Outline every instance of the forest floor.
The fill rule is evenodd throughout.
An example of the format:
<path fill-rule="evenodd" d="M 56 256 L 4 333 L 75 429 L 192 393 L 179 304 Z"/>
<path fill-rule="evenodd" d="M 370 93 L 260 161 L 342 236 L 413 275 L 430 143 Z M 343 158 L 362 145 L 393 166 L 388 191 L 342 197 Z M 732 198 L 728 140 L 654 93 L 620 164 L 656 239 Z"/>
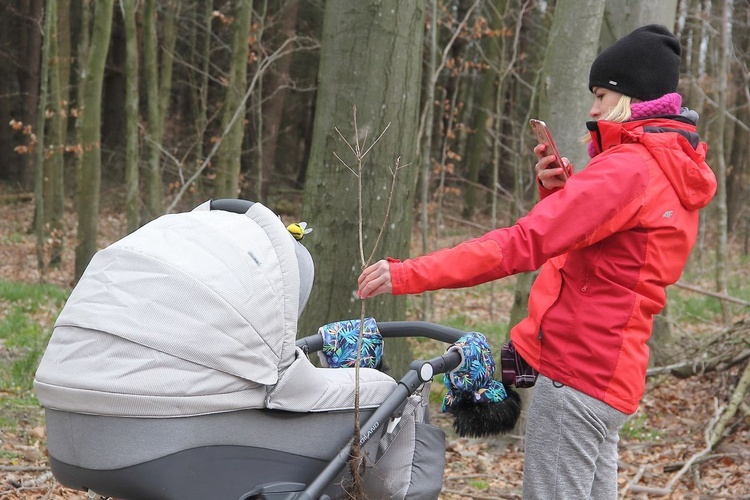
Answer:
<path fill-rule="evenodd" d="M 750 499 L 750 415 L 746 412 L 749 396 L 745 395 L 745 411 L 731 421 L 726 437 L 716 448 L 702 456 L 685 474 L 678 472 L 683 465 L 706 448 L 705 431 L 715 417 L 717 406 L 726 405 L 740 373 L 740 366 L 728 370 L 682 379 L 666 375 L 649 378 L 641 407 L 621 433 L 619 479 L 621 498 Z M 454 436 L 449 418 L 439 412 L 439 395 L 436 396 L 432 413 L 434 423 L 443 427 L 448 435 L 445 472 L 441 500 L 521 498 L 523 461 L 522 436 L 515 435 L 486 439 L 467 439 Z M 2 404 L 3 414 L 0 420 L 0 499 L 37 499 L 86 498 L 85 494 L 58 485 L 50 471 L 46 454 L 43 414 L 32 395 L 25 397 L 6 389 L 0 393 L 0 400 L 13 401 L 13 405 Z M 39 283 L 34 247 L 34 236 L 28 232 L 33 216 L 33 201 L 14 198 L 0 191 L 0 280 Z M 449 317 L 451 310 L 459 309 L 472 315 L 480 322 L 495 320 L 489 316 L 508 312 L 494 310 L 481 295 L 453 292 L 435 294 L 433 304 L 435 318 Z M 45 281 L 69 289 L 73 274 L 73 237 L 65 240 L 62 266 L 48 272 Z M 106 208 L 100 220 L 101 247 L 124 235 L 124 215 Z M 29 313 L 49 332 L 57 311 L 43 309 Z M 0 363 L 14 354 L 0 341 Z M 4 313 L 4 299 L 0 296 L 0 321 Z M 72 229 L 74 222 L 71 218 L 64 223 Z M 660 491 L 671 484 L 671 494 Z"/>

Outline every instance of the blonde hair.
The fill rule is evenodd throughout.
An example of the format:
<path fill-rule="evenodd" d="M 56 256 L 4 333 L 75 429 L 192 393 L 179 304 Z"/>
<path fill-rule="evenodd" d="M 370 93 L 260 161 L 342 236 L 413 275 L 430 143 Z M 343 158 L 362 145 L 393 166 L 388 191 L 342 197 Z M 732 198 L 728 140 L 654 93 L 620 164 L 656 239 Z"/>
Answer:
<path fill-rule="evenodd" d="M 616 122 L 624 122 L 629 120 L 632 116 L 631 105 L 633 99 L 629 96 L 622 94 L 616 105 L 608 110 L 603 116 L 598 119 L 602 120 Z"/>
<path fill-rule="evenodd" d="M 621 123 L 630 120 L 632 113 L 631 106 L 633 99 L 632 97 L 622 94 L 619 99 L 616 105 L 612 107 L 598 119 L 601 120 Z M 591 141 L 591 137 L 589 133 L 581 137 L 581 142 L 587 143 Z"/>

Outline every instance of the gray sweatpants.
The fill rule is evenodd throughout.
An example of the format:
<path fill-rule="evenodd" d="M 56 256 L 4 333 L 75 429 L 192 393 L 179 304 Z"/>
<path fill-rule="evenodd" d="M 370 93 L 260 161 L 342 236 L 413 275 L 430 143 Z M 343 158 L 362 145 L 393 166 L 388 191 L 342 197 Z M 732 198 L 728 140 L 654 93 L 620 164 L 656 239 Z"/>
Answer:
<path fill-rule="evenodd" d="M 523 500 L 585 500 L 608 500 L 617 498 L 617 445 L 619 440 L 618 431 L 630 417 L 601 401 L 539 375 L 534 390 L 528 414 L 525 444 L 523 491 Z"/>

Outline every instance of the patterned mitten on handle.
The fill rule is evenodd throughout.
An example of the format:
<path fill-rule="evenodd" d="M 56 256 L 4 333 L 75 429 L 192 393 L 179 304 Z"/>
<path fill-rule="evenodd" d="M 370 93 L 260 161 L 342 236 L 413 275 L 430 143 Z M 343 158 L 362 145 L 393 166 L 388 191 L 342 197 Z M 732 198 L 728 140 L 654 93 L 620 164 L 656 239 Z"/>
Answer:
<path fill-rule="evenodd" d="M 320 327 L 318 332 L 322 335 L 324 343 L 319 356 L 324 367 L 336 368 L 343 367 L 355 368 L 357 357 L 357 346 L 359 338 L 360 319 L 333 322 Z M 383 340 L 374 318 L 365 318 L 360 358 L 360 367 L 371 368 L 379 368 L 383 357 Z"/>
<path fill-rule="evenodd" d="M 507 387 L 501 382 L 493 379 L 495 368 L 495 362 L 484 334 L 472 332 L 464 335 L 446 351 L 457 350 L 462 354 L 462 363 L 455 369 L 444 374 L 444 382 L 447 390 L 442 407 L 442 411 L 455 415 L 454 428 L 460 436 L 480 437 L 507 432 L 513 429 L 521 411 L 520 398 L 516 392 Z"/>

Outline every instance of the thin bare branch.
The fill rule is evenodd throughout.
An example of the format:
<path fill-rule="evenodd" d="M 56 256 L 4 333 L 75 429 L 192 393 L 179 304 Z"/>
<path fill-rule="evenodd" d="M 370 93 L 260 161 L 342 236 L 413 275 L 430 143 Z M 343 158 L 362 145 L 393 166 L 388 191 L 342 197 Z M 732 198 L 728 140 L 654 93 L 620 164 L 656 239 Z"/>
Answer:
<path fill-rule="evenodd" d="M 369 152 L 380 140 L 386 132 L 392 123 L 390 121 L 385 127 L 384 129 L 378 137 L 367 149 L 362 155 L 363 159 Z"/>
<path fill-rule="evenodd" d="M 216 154 L 224 139 L 232 128 L 235 122 L 239 119 L 246 104 L 253 92 L 260 79 L 271 64 L 280 58 L 292 52 L 297 49 L 287 49 L 288 46 L 296 41 L 295 37 L 285 40 L 277 50 L 270 56 L 260 61 L 258 69 L 254 74 L 245 94 L 242 99 L 238 107 L 227 125 L 200 166 L 186 182 L 184 182 L 165 212 L 170 214 L 175 208 L 189 188 L 208 166 L 211 160 Z"/>
<path fill-rule="evenodd" d="M 356 176 L 358 176 L 358 173 L 351 167 L 347 164 L 340 158 L 336 152 L 333 152 L 334 156 L 348 169 Z"/>
<path fill-rule="evenodd" d="M 391 169 L 392 179 L 383 222 L 379 231 L 371 252 L 367 260 L 364 264 L 365 267 L 369 265 L 378 247 L 380 241 L 385 231 L 389 217 L 389 214 L 392 203 L 393 195 L 396 184 L 396 175 L 399 170 L 400 156 L 396 160 L 395 169 Z"/>
<path fill-rule="evenodd" d="M 356 158 L 358 156 L 356 151 L 355 149 L 343 135 L 336 126 L 334 129 L 350 149 Z"/>

